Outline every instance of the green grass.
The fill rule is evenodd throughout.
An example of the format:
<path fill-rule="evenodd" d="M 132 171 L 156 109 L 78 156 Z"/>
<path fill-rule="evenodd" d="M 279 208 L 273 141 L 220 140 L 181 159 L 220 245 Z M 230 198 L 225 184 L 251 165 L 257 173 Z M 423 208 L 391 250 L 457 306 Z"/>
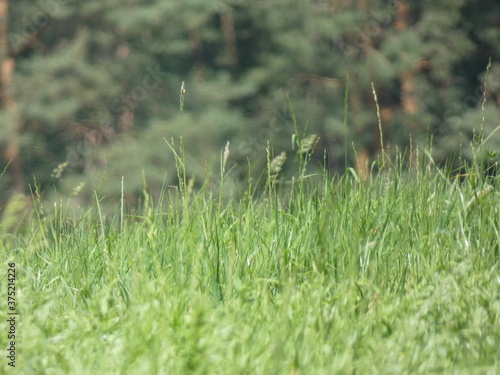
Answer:
<path fill-rule="evenodd" d="M 146 201 L 140 214 L 123 217 L 123 209 L 117 203 L 116 215 L 105 216 L 98 199 L 91 209 L 73 212 L 61 203 L 44 216 L 39 203 L 27 227 L 15 235 L 1 234 L 2 258 L 17 265 L 18 340 L 16 370 L 9 367 L 3 354 L 0 363 L 1 373 L 34 374 L 493 374 L 500 373 L 500 196 L 497 179 L 484 180 L 471 173 L 460 180 L 428 166 L 420 170 L 386 169 L 366 181 L 359 181 L 353 172 L 337 178 L 305 176 L 285 183 L 271 174 L 265 192 L 250 194 L 252 187 L 238 198 L 221 199 L 222 193 L 204 188 L 194 193 L 185 184 L 182 190 L 167 189 L 158 203 Z M 7 347 L 7 325 L 4 321 L 0 344 Z"/>

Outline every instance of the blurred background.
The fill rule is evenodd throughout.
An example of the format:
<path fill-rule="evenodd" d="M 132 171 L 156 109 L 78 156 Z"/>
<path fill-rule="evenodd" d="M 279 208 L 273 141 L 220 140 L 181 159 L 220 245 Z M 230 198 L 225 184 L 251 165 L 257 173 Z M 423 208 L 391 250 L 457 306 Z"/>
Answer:
<path fill-rule="evenodd" d="M 496 0 L 397 0 L 258 0 L 254 1 L 166 0 L 0 0 L 0 173 L 0 207 L 5 207 L 13 196 L 28 196 L 34 192 L 45 198 L 72 196 L 81 205 L 87 204 L 94 190 L 109 198 L 120 197 L 122 186 L 128 203 L 136 204 L 145 187 L 154 195 L 159 193 L 162 185 L 177 185 L 175 159 L 167 141 L 178 150 L 182 139 L 187 174 L 198 187 L 209 174 L 219 175 L 221 153 L 230 141 L 227 169 L 235 182 L 247 180 L 250 173 L 259 174 L 265 166 L 268 141 L 276 156 L 285 151 L 291 160 L 294 129 L 287 98 L 291 101 L 301 136 L 318 135 L 314 164 L 325 161 L 332 171 L 342 172 L 347 165 L 361 172 L 381 154 L 377 113 L 372 87 L 376 89 L 386 152 L 430 146 L 436 161 L 455 163 L 472 158 L 470 144 L 482 127 L 486 136 L 500 124 L 500 3 Z M 492 158 L 500 147 L 500 131 L 487 141 Z M 186 88 L 182 112 L 179 93 L 183 80 Z M 282 174 L 292 167 L 286 161 Z"/>

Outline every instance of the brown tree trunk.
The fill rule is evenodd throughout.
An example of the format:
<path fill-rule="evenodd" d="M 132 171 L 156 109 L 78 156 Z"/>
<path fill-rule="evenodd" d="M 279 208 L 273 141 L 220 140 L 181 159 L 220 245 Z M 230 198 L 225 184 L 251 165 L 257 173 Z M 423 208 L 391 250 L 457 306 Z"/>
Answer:
<path fill-rule="evenodd" d="M 370 159 L 368 149 L 364 148 L 357 152 L 357 162 L 356 169 L 358 176 L 361 180 L 366 180 L 369 178 L 370 174 L 370 170 L 369 165 Z"/>
<path fill-rule="evenodd" d="M 400 75 L 401 91 L 401 101 L 402 109 L 405 114 L 414 114 L 418 112 L 418 105 L 415 98 L 414 89 L 416 77 L 419 71 L 419 65 L 416 60 L 414 68 Z M 404 0 L 399 0 L 395 2 L 396 19 L 394 25 L 396 30 L 401 31 L 406 31 L 409 25 L 408 22 L 410 7 L 408 2 Z"/>
<path fill-rule="evenodd" d="M 230 69 L 234 70 L 238 63 L 236 34 L 235 30 L 234 19 L 230 12 L 223 12 L 220 16 L 224 36 L 226 55 L 226 62 Z"/>
<path fill-rule="evenodd" d="M 408 27 L 409 5 L 407 1 L 403 0 L 399 0 L 397 1 L 396 1 L 394 5 L 395 5 L 396 16 L 395 25 L 396 30 L 401 31 L 406 30 Z"/>
<path fill-rule="evenodd" d="M 420 61 L 416 61 L 413 67 L 400 75 L 399 79 L 401 87 L 400 100 L 402 112 L 406 115 L 409 115 L 406 125 L 409 130 L 417 128 L 417 126 L 411 116 L 418 113 L 419 107 L 415 95 L 414 89 L 417 76 L 421 70 L 426 68 L 427 62 L 420 59 Z M 394 26 L 397 31 L 403 32 L 407 30 L 409 26 L 408 20 L 409 18 L 410 7 L 408 1 L 404 0 L 398 0 L 395 4 L 396 18 Z M 415 156 L 412 151 L 408 156 L 411 167 L 417 165 L 416 154 Z"/>
<path fill-rule="evenodd" d="M 192 46 L 194 54 L 194 67 L 193 65 L 194 74 L 193 74 L 195 82 L 200 83 L 204 82 L 203 61 L 203 45 L 200 33 L 199 27 L 195 27 L 190 30 L 190 39 Z"/>
<path fill-rule="evenodd" d="M 353 124 L 357 124 L 353 133 L 355 138 L 364 138 L 361 134 L 371 129 L 365 129 L 359 126 L 362 122 L 362 116 L 360 116 L 363 108 L 364 102 L 358 91 L 355 89 L 351 91 L 349 96 L 350 100 L 350 110 L 352 114 L 352 120 Z M 356 162 L 356 171 L 359 177 L 364 180 L 369 177 L 370 173 L 368 166 L 370 162 L 370 145 L 366 144 L 360 144 L 359 142 L 355 144 Z"/>
<path fill-rule="evenodd" d="M 5 149 L 4 156 L 8 162 L 11 162 L 9 167 L 13 190 L 20 193 L 24 192 L 24 180 L 22 164 L 20 156 L 19 135 L 20 130 L 17 116 L 15 116 L 15 108 L 16 104 L 12 88 L 12 77 L 15 66 L 15 62 L 13 58 L 9 53 L 8 38 L 8 17 L 9 13 L 8 6 L 8 0 L 0 0 L 0 110 L 7 111 L 11 111 L 14 115 L 9 117 L 15 122 L 12 126 L 13 130 L 10 138 Z"/>

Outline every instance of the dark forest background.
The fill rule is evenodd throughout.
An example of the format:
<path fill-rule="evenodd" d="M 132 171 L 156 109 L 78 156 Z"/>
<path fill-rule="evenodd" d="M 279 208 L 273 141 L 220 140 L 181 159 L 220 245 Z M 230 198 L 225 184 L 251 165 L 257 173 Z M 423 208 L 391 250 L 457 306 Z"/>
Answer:
<path fill-rule="evenodd" d="M 108 198 L 121 195 L 122 185 L 128 201 L 134 205 L 145 186 L 156 195 L 164 184 L 177 184 L 174 155 L 165 140 L 174 140 L 177 150 L 182 139 L 188 176 L 197 184 L 203 183 L 208 170 L 217 175 L 221 153 L 229 140 L 229 167 L 234 181 L 245 181 L 250 173 L 259 174 L 266 164 L 268 142 L 274 153 L 292 154 L 293 125 L 288 103 L 289 98 L 303 136 L 317 135 L 316 156 L 318 163 L 326 158 L 329 169 L 340 172 L 348 165 L 364 175 L 381 151 L 377 113 L 371 83 L 375 87 L 387 153 L 432 146 L 434 160 L 453 163 L 472 158 L 470 143 L 481 129 L 488 135 L 500 124 L 500 3 L 496 0 L 391 1 L 371 0 L 291 0 L 239 1 L 175 0 L 0 0 L 0 172 L 8 165 L 0 181 L 0 206 L 5 206 L 13 196 L 28 196 L 35 190 L 44 197 L 73 195 L 79 204 L 87 203 L 95 189 Z M 487 141 L 491 157 L 500 147 L 500 131 Z M 180 109 L 180 87 L 184 80 L 186 89 L 182 113 Z M 344 124 L 346 91 L 348 109 Z"/>

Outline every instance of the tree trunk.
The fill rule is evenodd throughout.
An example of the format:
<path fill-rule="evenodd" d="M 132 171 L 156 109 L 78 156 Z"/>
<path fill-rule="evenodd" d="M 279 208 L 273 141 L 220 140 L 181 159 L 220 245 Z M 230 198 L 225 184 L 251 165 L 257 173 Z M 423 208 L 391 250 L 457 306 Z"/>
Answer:
<path fill-rule="evenodd" d="M 15 66 L 15 62 L 13 58 L 9 53 L 8 38 L 8 17 L 9 13 L 8 4 L 8 0 L 0 0 L 0 110 L 6 111 L 10 111 L 15 115 L 10 117 L 15 123 L 12 124 L 13 130 L 10 138 L 5 149 L 4 156 L 10 164 L 10 173 L 13 191 L 21 193 L 24 192 L 24 180 L 22 164 L 20 156 L 19 136 L 20 131 L 18 118 L 15 114 L 16 108 L 16 104 L 12 88 L 12 77 Z"/>
<path fill-rule="evenodd" d="M 194 27 L 190 29 L 190 39 L 192 47 L 194 54 L 194 61 L 193 68 L 194 72 L 193 74 L 195 82 L 200 83 L 204 82 L 203 61 L 203 45 L 200 33 L 199 27 Z"/>
<path fill-rule="evenodd" d="M 414 89 L 416 77 L 419 71 L 419 65 L 416 60 L 414 67 L 400 76 L 401 92 L 401 101 L 402 109 L 405 114 L 414 114 L 418 112 L 418 105 L 415 99 Z M 397 31 L 406 31 L 408 28 L 408 22 L 410 7 L 407 1 L 403 0 L 395 1 L 396 18 L 394 26 Z"/>
<path fill-rule="evenodd" d="M 236 34 L 233 15 L 229 11 L 221 14 L 220 16 L 224 37 L 225 44 L 226 62 L 230 69 L 234 71 L 238 63 Z"/>
<path fill-rule="evenodd" d="M 354 140 L 359 139 L 363 141 L 355 141 L 356 165 L 355 165 L 358 176 L 363 180 L 369 178 L 370 172 L 368 166 L 370 162 L 370 154 L 371 145 L 365 143 L 368 138 L 363 136 L 367 131 L 371 133 L 372 129 L 367 129 L 363 126 L 359 126 L 362 124 L 362 118 L 361 114 L 363 109 L 364 101 L 358 90 L 360 88 L 355 88 L 349 93 L 350 105 L 349 109 L 351 112 L 352 123 L 354 124 L 353 134 Z M 371 144 L 375 140 L 370 140 Z"/>

